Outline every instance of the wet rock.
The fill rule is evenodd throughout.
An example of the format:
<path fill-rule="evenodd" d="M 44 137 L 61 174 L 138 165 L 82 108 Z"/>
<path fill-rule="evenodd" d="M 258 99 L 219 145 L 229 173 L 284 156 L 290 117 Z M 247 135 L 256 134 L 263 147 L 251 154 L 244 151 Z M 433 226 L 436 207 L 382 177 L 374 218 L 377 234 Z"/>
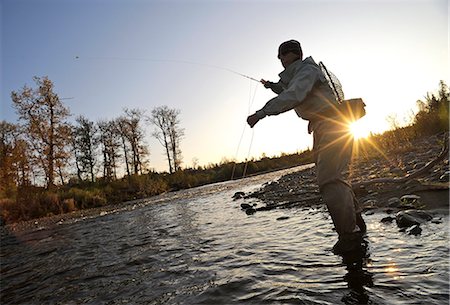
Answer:
<path fill-rule="evenodd" d="M 257 212 L 256 211 L 253 207 L 250 208 L 246 209 L 245 211 L 247 215 L 251 215 Z"/>
<path fill-rule="evenodd" d="M 390 216 L 386 217 L 385 217 L 380 220 L 381 223 L 392 223 L 395 219 L 394 217 Z"/>
<path fill-rule="evenodd" d="M 290 218 L 287 216 L 281 216 L 282 217 L 278 217 L 276 220 L 280 221 L 281 220 L 286 220 Z"/>
<path fill-rule="evenodd" d="M 402 203 L 400 199 L 397 197 L 393 197 L 389 199 L 388 202 L 387 206 L 392 208 L 396 208 L 400 207 L 401 203 Z"/>
<path fill-rule="evenodd" d="M 363 210 L 368 210 L 372 209 L 377 208 L 377 202 L 378 204 L 377 200 L 373 199 L 368 199 L 370 200 L 365 201 L 362 205 Z"/>
<path fill-rule="evenodd" d="M 430 221 L 433 217 L 429 214 L 423 211 L 415 210 L 404 210 L 406 211 L 401 211 L 396 214 L 396 218 L 397 226 L 401 228 L 405 228 L 414 226 L 415 225 L 419 225 L 427 221 Z"/>
<path fill-rule="evenodd" d="M 449 182 L 450 178 L 450 171 L 446 171 L 444 174 L 439 177 L 439 181 L 442 182 Z"/>
<path fill-rule="evenodd" d="M 243 192 L 237 192 L 231 197 L 235 200 L 240 199 L 244 197 L 245 195 L 245 193 Z"/>
<path fill-rule="evenodd" d="M 420 162 L 415 163 L 413 167 L 413 169 L 414 169 L 416 170 L 421 168 L 427 164 L 424 162 L 418 161 Z"/>
<path fill-rule="evenodd" d="M 414 235 L 416 236 L 421 234 L 422 230 L 419 225 L 413 225 L 413 226 L 408 228 L 407 230 L 406 228 L 406 233 L 410 235 Z"/>
<path fill-rule="evenodd" d="M 408 195 L 405 195 L 400 198 L 401 201 L 405 203 L 413 203 L 419 200 L 420 198 L 420 196 L 412 194 Z"/>
<path fill-rule="evenodd" d="M 243 203 L 240 205 L 243 210 L 244 210 L 254 207 L 252 205 L 245 203 Z"/>

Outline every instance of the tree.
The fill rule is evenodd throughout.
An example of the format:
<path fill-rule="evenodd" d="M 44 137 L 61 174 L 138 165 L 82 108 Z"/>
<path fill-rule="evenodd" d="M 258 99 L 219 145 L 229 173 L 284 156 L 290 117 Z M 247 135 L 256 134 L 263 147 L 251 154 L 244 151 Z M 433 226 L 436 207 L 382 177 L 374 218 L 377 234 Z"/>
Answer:
<path fill-rule="evenodd" d="M 182 158 L 180 144 L 181 140 L 184 135 L 184 130 L 180 126 L 180 122 L 178 117 L 181 111 L 174 109 L 172 109 L 169 116 L 169 134 L 170 144 L 172 155 L 175 172 L 181 169 Z"/>
<path fill-rule="evenodd" d="M 34 77 L 33 79 L 37 87 L 35 90 L 25 85 L 20 91 L 13 91 L 11 94 L 12 99 L 20 120 L 24 123 L 24 127 L 27 139 L 32 148 L 33 157 L 37 158 L 45 174 L 47 188 L 53 188 L 55 179 L 55 168 L 59 167 L 60 170 L 67 162 L 62 161 L 68 157 L 67 148 L 69 143 L 70 127 L 66 120 L 70 115 L 69 110 L 60 100 L 58 96 L 54 91 L 54 87 L 53 82 L 46 77 Z"/>
<path fill-rule="evenodd" d="M 181 161 L 182 159 L 180 145 L 181 140 L 184 135 L 184 130 L 180 126 L 180 122 L 178 118 L 180 111 L 175 109 L 171 109 L 166 106 L 162 106 L 152 109 L 152 115 L 148 119 L 156 128 L 152 134 L 160 143 L 165 149 L 169 165 L 169 172 L 172 173 L 180 169 Z"/>
<path fill-rule="evenodd" d="M 120 143 L 115 121 L 114 120 L 108 121 L 103 121 L 97 122 L 99 133 L 99 142 L 102 146 L 103 164 L 103 176 L 105 180 L 110 181 L 113 179 L 117 179 L 117 160 L 120 156 L 119 151 Z"/>
<path fill-rule="evenodd" d="M 126 166 L 126 170 L 127 176 L 131 176 L 130 169 L 130 164 L 128 156 L 129 146 L 129 144 L 127 140 L 128 129 L 127 119 L 123 116 L 116 119 L 115 124 L 117 128 L 117 130 L 121 140 L 122 148 L 123 152 L 124 160 Z"/>
<path fill-rule="evenodd" d="M 142 121 L 144 117 L 144 111 L 137 109 L 124 109 L 125 114 L 123 117 L 123 122 L 125 125 L 125 135 L 131 148 L 132 156 L 131 163 L 134 170 L 134 174 L 142 173 L 143 169 L 145 166 L 145 158 L 148 154 L 148 150 L 144 143 L 144 131 L 142 125 Z"/>
<path fill-rule="evenodd" d="M 20 126 L 16 124 L 12 124 L 2 120 L 0 123 L 0 198 L 5 197 L 12 197 L 17 186 L 21 186 L 30 184 L 31 165 L 28 157 L 29 149 L 27 142 L 23 139 Z"/>
<path fill-rule="evenodd" d="M 80 116 L 75 119 L 78 125 L 74 127 L 74 135 L 73 133 L 75 147 L 76 157 L 76 161 L 78 173 L 79 178 L 81 178 L 82 174 L 89 175 L 90 181 L 93 182 L 95 181 L 95 177 L 94 170 L 96 163 L 96 148 L 99 142 L 99 139 L 97 133 L 97 128 L 93 121 L 88 120 L 85 116 Z"/>

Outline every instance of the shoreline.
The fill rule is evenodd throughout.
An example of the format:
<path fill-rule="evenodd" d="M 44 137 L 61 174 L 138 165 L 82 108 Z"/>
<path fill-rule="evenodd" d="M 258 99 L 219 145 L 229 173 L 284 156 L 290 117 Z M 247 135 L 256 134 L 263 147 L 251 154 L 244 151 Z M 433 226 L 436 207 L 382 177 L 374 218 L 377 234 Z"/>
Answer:
<path fill-rule="evenodd" d="M 438 134 L 434 136 L 418 139 L 414 141 L 406 151 L 386 153 L 384 157 L 365 159 L 364 157 L 354 158 L 346 175 L 348 180 L 354 187 L 355 194 L 360 203 L 362 210 L 385 209 L 389 212 L 407 209 L 423 209 L 427 210 L 442 209 L 449 210 L 449 158 L 448 154 L 428 171 L 418 178 L 407 179 L 402 183 L 393 182 L 375 183 L 361 187 L 357 187 L 369 181 L 381 178 L 392 178 L 392 180 L 407 176 L 421 168 L 437 157 L 442 150 L 441 139 Z M 278 208 L 286 208 L 306 206 L 316 204 L 322 204 L 315 176 L 315 167 L 283 176 L 277 181 L 263 185 L 261 189 L 245 197 L 259 199 L 265 206 L 256 208 L 256 212 Z"/>

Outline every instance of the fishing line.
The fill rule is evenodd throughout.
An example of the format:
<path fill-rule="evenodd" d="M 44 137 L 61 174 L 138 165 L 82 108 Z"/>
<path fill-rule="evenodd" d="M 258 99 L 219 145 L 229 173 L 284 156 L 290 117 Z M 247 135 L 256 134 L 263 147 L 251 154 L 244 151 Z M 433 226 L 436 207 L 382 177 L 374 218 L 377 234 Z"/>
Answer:
<path fill-rule="evenodd" d="M 249 102 L 247 116 L 251 114 L 250 113 L 256 94 L 256 93 L 258 86 L 255 86 L 255 88 L 253 92 L 253 96 L 251 95 L 252 87 L 250 82 L 249 98 Z M 233 159 L 237 160 L 237 158 L 241 144 L 243 137 L 244 134 L 247 127 L 247 122 L 244 122 L 244 124 L 238 145 L 236 151 L 235 158 Z M 242 178 L 243 176 L 244 178 L 247 167 L 248 161 L 249 163 L 248 158 L 250 154 L 252 143 L 253 141 L 254 129 L 252 129 L 252 133 L 251 140 L 249 147 L 245 165 L 243 174 Z M 237 163 L 235 161 L 234 163 L 231 176 L 231 181 L 232 179 L 233 181 Z"/>
<path fill-rule="evenodd" d="M 194 62 L 182 60 L 160 59 L 135 58 L 127 57 L 94 57 L 88 56 L 90 57 L 85 57 L 75 56 L 76 60 L 82 59 L 107 60 L 121 60 L 138 61 L 157 62 L 161 62 L 176 63 L 193 65 L 202 66 L 206 67 L 213 68 L 229 72 L 251 80 L 260 83 L 260 81 L 252 77 L 242 73 L 236 71 L 231 69 L 216 65 Z"/>
<path fill-rule="evenodd" d="M 176 63 L 194 65 L 207 67 L 221 70 L 226 71 L 231 73 L 248 79 L 257 83 L 261 83 L 261 81 L 257 79 L 247 75 L 228 68 L 216 65 L 194 62 L 182 60 L 162 59 L 135 58 L 127 57 L 110 57 L 106 56 L 100 57 L 91 57 L 93 56 L 85 57 L 75 56 L 75 60 L 83 59 L 104 60 L 121 60 L 136 61 L 159 62 Z M 249 99 L 249 103 L 247 116 L 250 115 L 250 111 L 253 104 L 258 86 L 255 87 L 252 97 L 251 94 L 251 82 L 250 84 Z M 248 159 L 250 155 L 254 135 L 254 131 L 252 128 L 252 134 L 245 165 L 242 178 L 245 177 L 246 172 L 249 160 Z M 236 152 L 235 159 L 236 161 L 240 147 L 246 128 L 247 122 L 245 122 L 241 136 L 238 145 Z M 236 168 L 236 162 L 234 162 L 231 176 L 231 180 L 233 180 Z"/>

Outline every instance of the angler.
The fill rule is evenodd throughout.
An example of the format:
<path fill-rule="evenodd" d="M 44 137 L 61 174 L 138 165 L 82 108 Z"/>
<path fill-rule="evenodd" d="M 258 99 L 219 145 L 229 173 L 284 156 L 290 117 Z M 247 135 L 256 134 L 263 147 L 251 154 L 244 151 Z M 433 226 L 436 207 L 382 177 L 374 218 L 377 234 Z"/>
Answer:
<path fill-rule="evenodd" d="M 303 53 L 300 43 L 295 40 L 289 40 L 279 45 L 278 56 L 285 70 L 279 74 L 280 79 L 277 83 L 261 80 L 265 87 L 270 89 L 278 95 L 267 102 L 265 106 L 247 118 L 247 123 L 253 128 L 259 121 L 267 116 L 276 115 L 294 109 L 298 116 L 309 121 L 308 132 L 313 134 L 313 147 L 318 185 L 323 199 L 327 206 L 339 237 L 333 248 L 334 254 L 343 254 L 360 249 L 363 242 L 362 238 L 366 231 L 366 226 L 361 214 L 361 209 L 350 185 L 343 176 L 343 172 L 348 168 L 352 153 L 353 139 L 348 127 L 349 120 L 355 120 L 364 115 L 364 104 L 361 99 L 357 99 L 344 101 L 339 82 L 326 69 L 323 64 L 319 65 L 310 57 L 303 59 Z"/>

